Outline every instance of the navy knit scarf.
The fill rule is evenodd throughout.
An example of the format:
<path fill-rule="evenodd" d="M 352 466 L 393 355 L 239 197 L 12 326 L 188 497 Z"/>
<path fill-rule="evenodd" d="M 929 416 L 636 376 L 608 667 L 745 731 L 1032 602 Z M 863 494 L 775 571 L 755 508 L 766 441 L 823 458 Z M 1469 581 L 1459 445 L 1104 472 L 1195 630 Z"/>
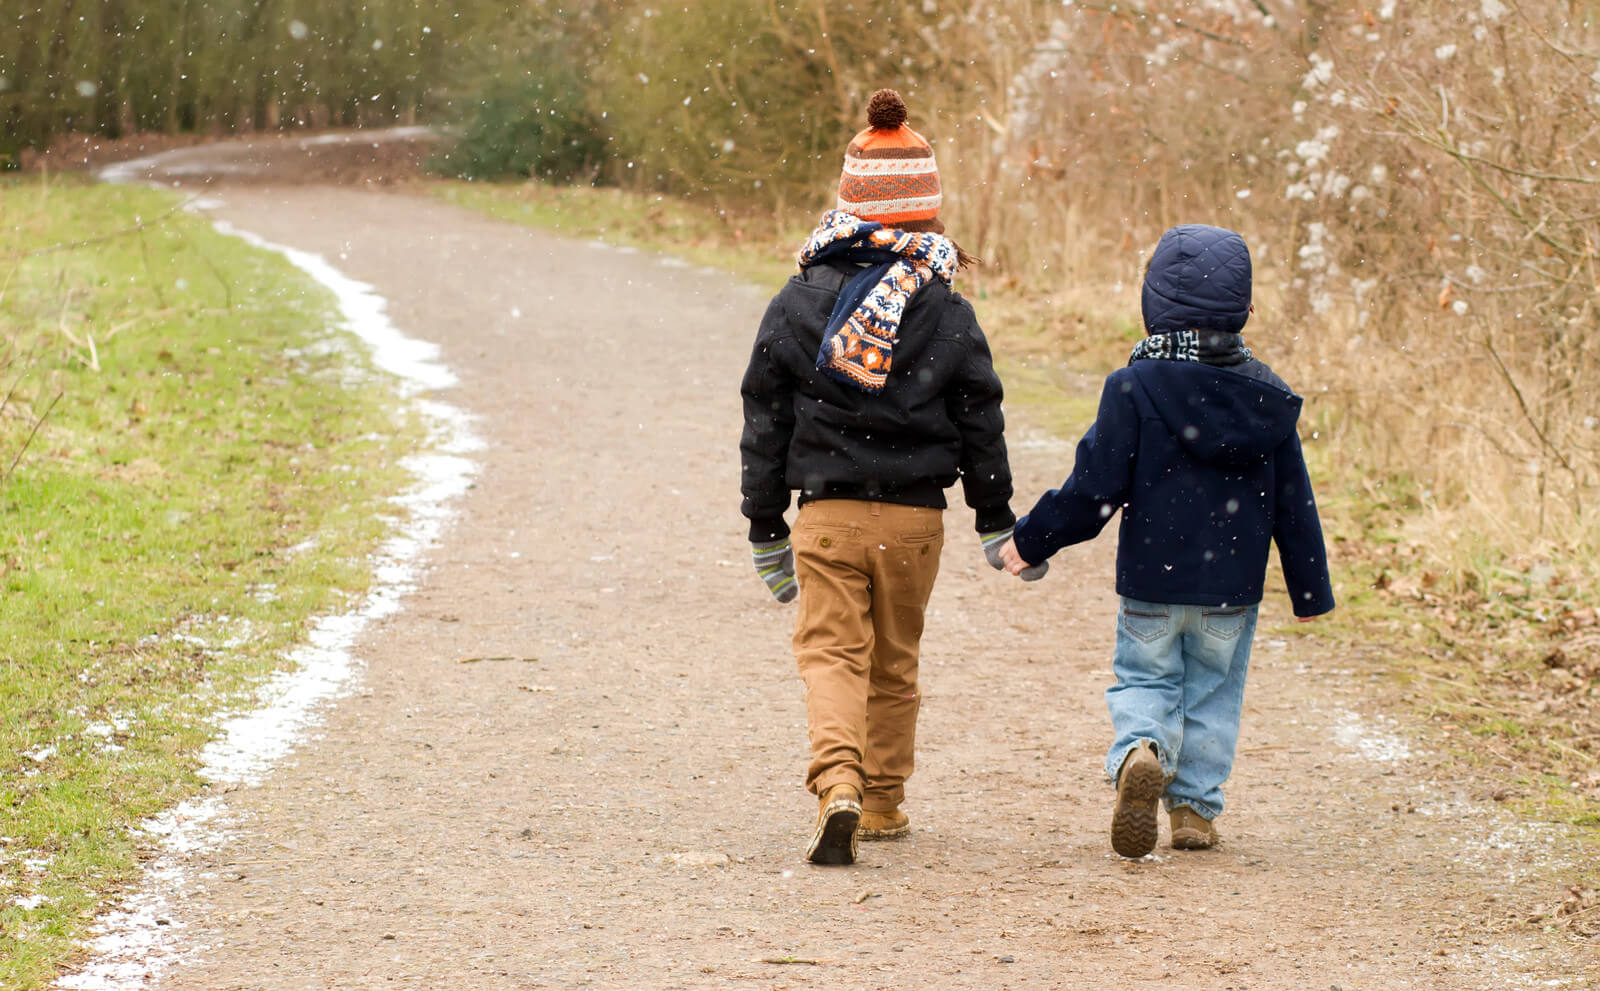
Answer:
<path fill-rule="evenodd" d="M 1242 335 L 1213 331 L 1184 330 L 1150 335 L 1133 347 L 1128 363 L 1148 359 L 1193 361 L 1216 366 L 1230 366 L 1240 364 L 1251 359 L 1253 353 L 1244 345 Z"/>

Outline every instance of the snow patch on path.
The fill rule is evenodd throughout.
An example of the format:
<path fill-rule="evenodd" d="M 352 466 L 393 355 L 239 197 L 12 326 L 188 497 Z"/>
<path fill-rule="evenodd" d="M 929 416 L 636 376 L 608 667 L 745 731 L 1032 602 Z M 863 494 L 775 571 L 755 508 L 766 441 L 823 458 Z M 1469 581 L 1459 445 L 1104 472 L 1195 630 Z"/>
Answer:
<path fill-rule="evenodd" d="M 1351 711 L 1341 711 L 1334 729 L 1334 737 L 1337 743 L 1375 764 L 1397 764 L 1415 756 L 1409 742 L 1395 729 L 1395 721 L 1386 717 L 1363 717 Z"/>
<path fill-rule="evenodd" d="M 468 414 L 459 408 L 420 394 L 454 385 L 457 377 L 438 362 L 437 346 L 406 336 L 387 319 L 384 300 L 368 286 L 345 276 L 318 255 L 276 244 L 218 221 L 217 229 L 281 254 L 336 295 L 345 330 L 369 345 L 373 364 L 397 377 L 399 391 L 425 419 L 431 433 L 425 452 L 402 459 L 415 482 L 392 501 L 404 511 L 404 520 L 373 557 L 375 584 L 354 611 L 318 618 L 305 644 L 290 653 L 290 669 L 273 676 L 258 692 L 259 708 L 227 718 L 202 754 L 201 775 L 219 787 L 142 823 L 141 833 L 161 851 L 146 867 L 141 887 L 97 923 L 89 947 L 94 957 L 81 969 L 57 980 L 55 987 L 85 991 L 128 991 L 144 987 L 166 969 L 205 948 L 178 944 L 185 925 L 176 910 L 196 886 L 189 858 L 225 843 L 232 829 L 220 795 L 228 788 L 255 784 L 316 727 L 330 702 L 349 693 L 361 676 L 360 664 L 351 652 L 360 636 L 374 622 L 395 613 L 415 584 L 425 550 L 439 539 L 455 514 L 454 504 L 471 484 L 479 466 L 469 455 L 483 449 Z M 145 160 L 105 170 L 101 177 L 115 182 L 132 176 L 152 160 Z"/>

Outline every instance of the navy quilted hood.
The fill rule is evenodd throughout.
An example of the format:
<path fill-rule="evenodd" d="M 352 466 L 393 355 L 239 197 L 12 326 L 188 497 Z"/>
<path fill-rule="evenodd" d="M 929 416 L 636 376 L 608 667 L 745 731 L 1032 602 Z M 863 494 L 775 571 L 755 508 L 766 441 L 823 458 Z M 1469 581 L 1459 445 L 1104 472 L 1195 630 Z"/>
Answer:
<path fill-rule="evenodd" d="M 1152 335 L 1189 329 L 1238 334 L 1248 321 L 1251 298 L 1252 268 L 1248 248 L 1239 233 L 1209 225 L 1189 224 L 1172 228 L 1161 237 L 1148 267 L 1142 291 L 1141 306 L 1146 333 Z"/>

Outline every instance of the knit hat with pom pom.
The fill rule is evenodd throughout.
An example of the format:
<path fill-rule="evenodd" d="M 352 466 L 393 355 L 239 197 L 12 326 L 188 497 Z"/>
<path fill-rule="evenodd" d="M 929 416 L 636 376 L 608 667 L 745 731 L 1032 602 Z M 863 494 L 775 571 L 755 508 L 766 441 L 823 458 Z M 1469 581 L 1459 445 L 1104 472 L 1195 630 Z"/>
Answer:
<path fill-rule="evenodd" d="M 837 208 L 866 220 L 880 222 L 887 227 L 910 231 L 943 233 L 944 226 L 937 216 L 943 198 L 933 150 L 927 140 L 906 125 L 908 114 L 901 96 L 892 89 L 881 89 L 872 95 L 867 108 L 868 127 L 854 136 L 847 149 L 838 191 Z"/>

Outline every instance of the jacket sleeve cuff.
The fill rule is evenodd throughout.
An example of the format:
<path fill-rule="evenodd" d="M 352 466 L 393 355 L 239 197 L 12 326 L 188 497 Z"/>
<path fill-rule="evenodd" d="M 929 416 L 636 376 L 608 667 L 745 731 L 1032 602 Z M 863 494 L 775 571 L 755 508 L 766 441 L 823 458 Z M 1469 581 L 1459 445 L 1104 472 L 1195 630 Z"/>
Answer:
<path fill-rule="evenodd" d="M 1004 530 L 1013 526 L 1017 520 L 1007 505 L 1002 505 L 977 509 L 975 516 L 976 529 L 979 534 L 986 534 Z"/>
<path fill-rule="evenodd" d="M 1292 609 L 1297 618 L 1310 618 L 1330 612 L 1335 608 L 1335 600 L 1331 588 L 1325 588 L 1312 591 L 1304 591 L 1293 596 Z"/>
<path fill-rule="evenodd" d="M 754 519 L 750 520 L 749 541 L 754 544 L 761 544 L 774 542 L 788 536 L 790 532 L 789 528 L 782 516 Z"/>
<path fill-rule="evenodd" d="M 1014 547 L 1023 560 L 1030 565 L 1038 565 L 1050 557 L 1053 552 L 1046 547 L 1041 539 L 1041 535 L 1037 533 L 1038 527 L 1029 527 L 1029 517 L 1025 515 L 1016 525 L 1012 538 Z"/>

